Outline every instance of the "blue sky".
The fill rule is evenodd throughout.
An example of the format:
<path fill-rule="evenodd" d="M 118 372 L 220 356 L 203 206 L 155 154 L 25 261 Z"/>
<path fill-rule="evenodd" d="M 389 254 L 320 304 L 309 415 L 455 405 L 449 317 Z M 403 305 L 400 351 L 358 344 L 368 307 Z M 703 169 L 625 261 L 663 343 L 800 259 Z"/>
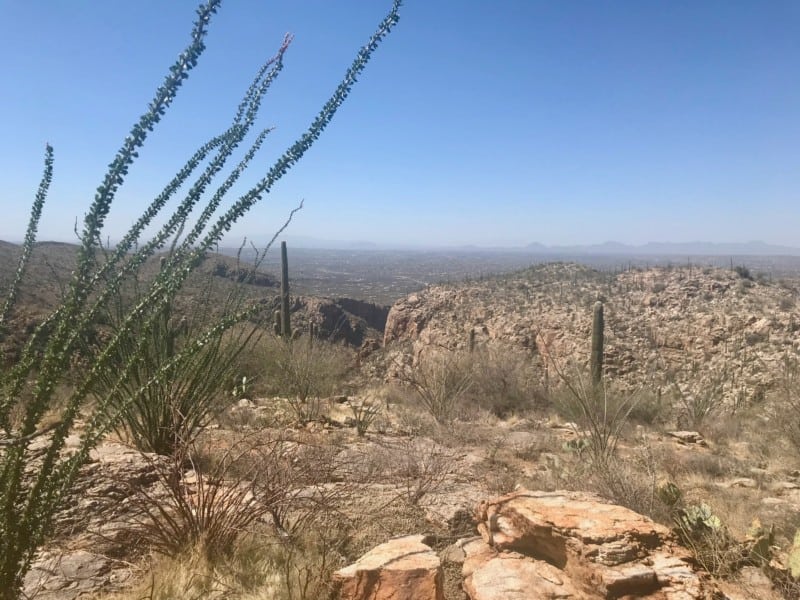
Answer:
<path fill-rule="evenodd" d="M 800 3 L 729 0 L 538 1 L 406 0 L 398 27 L 380 49 L 332 125 L 306 157 L 233 232 L 229 241 L 267 237 L 301 198 L 307 204 L 290 229 L 292 235 L 397 245 L 503 245 L 670 241 L 763 241 L 800 247 Z M 188 39 L 196 2 L 143 0 L 122 2 L 0 0 L 0 190 L 3 210 L 0 239 L 20 240 L 39 178 L 45 141 L 56 147 L 55 178 L 41 227 L 41 239 L 74 240 L 73 223 L 82 215 L 118 146 Z M 305 128 L 391 3 L 387 0 L 227 0 L 212 23 L 204 56 L 143 152 L 109 217 L 107 236 L 117 237 L 197 146 L 224 129 L 259 62 L 273 53 L 286 31 L 296 34 L 283 72 L 264 105 L 260 124 L 277 126 L 239 191 L 256 179 Z"/>

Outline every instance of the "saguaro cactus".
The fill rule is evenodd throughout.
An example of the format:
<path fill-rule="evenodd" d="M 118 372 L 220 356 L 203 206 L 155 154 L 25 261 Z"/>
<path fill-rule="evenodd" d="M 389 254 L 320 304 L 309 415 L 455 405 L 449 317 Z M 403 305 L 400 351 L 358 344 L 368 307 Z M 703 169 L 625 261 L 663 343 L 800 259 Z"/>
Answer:
<path fill-rule="evenodd" d="M 281 335 L 281 310 L 275 310 L 273 314 L 273 324 L 274 332 L 277 337 Z"/>
<path fill-rule="evenodd" d="M 602 379 L 603 363 L 604 327 L 603 304 L 599 300 L 594 304 L 591 346 L 590 366 L 592 382 L 595 386 L 599 385 Z"/>
<path fill-rule="evenodd" d="M 281 315 L 281 335 L 287 339 L 291 339 L 291 326 L 289 308 L 289 288 L 288 269 L 287 246 L 285 241 L 281 241 L 281 303 L 280 307 Z"/>

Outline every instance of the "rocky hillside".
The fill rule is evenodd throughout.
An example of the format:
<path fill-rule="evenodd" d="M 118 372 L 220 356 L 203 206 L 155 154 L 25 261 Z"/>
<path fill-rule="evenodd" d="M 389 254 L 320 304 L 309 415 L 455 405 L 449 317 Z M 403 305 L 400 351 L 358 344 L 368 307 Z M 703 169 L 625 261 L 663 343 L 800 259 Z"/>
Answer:
<path fill-rule="evenodd" d="M 683 394 L 720 393 L 729 402 L 742 403 L 756 402 L 781 382 L 798 358 L 800 318 L 796 282 L 770 281 L 763 277 L 754 278 L 744 269 L 733 270 L 694 267 L 634 269 L 616 273 L 601 272 L 573 264 L 549 264 L 529 268 L 510 275 L 429 287 L 394 304 L 389 314 L 384 339 L 387 346 L 403 340 L 416 357 L 432 346 L 467 349 L 472 330 L 475 344 L 525 350 L 539 366 L 542 379 L 558 377 L 558 373 L 574 373 L 573 365 L 584 367 L 588 363 L 593 304 L 600 299 L 605 306 L 605 374 L 623 387 L 677 390 L 673 384 L 678 383 Z"/>
<path fill-rule="evenodd" d="M 294 329 L 302 334 L 308 332 L 313 323 L 314 336 L 336 342 L 343 342 L 358 349 L 370 340 L 378 347 L 383 333 L 389 311 L 389 307 L 349 298 L 324 298 L 308 296 L 298 296 L 293 298 L 290 308 Z M 277 310 L 279 303 L 277 296 L 272 300 L 272 310 Z"/>
<path fill-rule="evenodd" d="M 260 302 L 265 307 L 264 322 L 271 328 L 271 313 L 279 304 L 280 281 L 277 276 L 270 272 L 253 271 L 234 257 L 213 253 L 189 278 L 176 300 L 176 314 L 198 314 L 198 304 L 209 316 L 231 306 L 232 301 L 245 303 Z M 0 344 L 0 364 L 7 364 L 16 356 L 30 333 L 58 306 L 70 283 L 70 275 L 75 267 L 77 245 L 52 242 L 43 242 L 36 245 L 20 293 L 20 300 L 17 310 L 11 314 L 9 337 Z M 372 344 L 378 345 L 383 332 L 389 307 L 349 298 L 327 298 L 297 294 L 292 288 L 292 311 L 293 328 L 299 333 L 307 333 L 310 323 L 314 323 L 316 336 L 359 348 L 370 339 Z M 0 290 L 5 290 L 13 279 L 20 252 L 20 246 L 0 241 Z M 161 256 L 153 256 L 143 266 L 140 280 L 145 283 L 158 273 Z"/>

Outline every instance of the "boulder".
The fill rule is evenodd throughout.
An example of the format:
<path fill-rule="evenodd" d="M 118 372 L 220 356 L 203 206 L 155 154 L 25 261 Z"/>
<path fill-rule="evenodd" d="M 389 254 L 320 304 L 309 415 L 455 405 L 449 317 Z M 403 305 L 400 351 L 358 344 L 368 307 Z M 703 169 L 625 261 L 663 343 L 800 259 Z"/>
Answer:
<path fill-rule="evenodd" d="M 691 445 L 708 446 L 701 434 L 695 431 L 673 431 L 666 434 L 675 439 L 679 443 L 685 445 Z"/>
<path fill-rule="evenodd" d="M 479 537 L 462 545 L 466 556 L 462 572 L 464 578 L 463 588 L 471 600 L 526 600 L 532 598 L 582 598 L 582 593 L 574 587 L 568 577 L 557 568 L 544 561 L 533 559 L 517 552 L 498 552 Z"/>
<path fill-rule="evenodd" d="M 426 538 L 422 535 L 412 535 L 391 540 L 374 548 L 354 563 L 334 573 L 334 585 L 338 587 L 340 600 L 443 600 L 443 575 L 440 559 L 425 542 Z"/>
<path fill-rule="evenodd" d="M 596 496 L 574 492 L 519 491 L 482 503 L 478 510 L 478 528 L 482 539 L 463 545 L 466 556 L 463 568 L 464 588 L 471 600 L 491 600 L 495 598 L 573 598 L 604 599 L 627 597 L 682 600 L 714 598 L 716 592 L 705 575 L 696 570 L 689 552 L 680 546 L 667 528 L 626 508 L 608 503 Z"/>

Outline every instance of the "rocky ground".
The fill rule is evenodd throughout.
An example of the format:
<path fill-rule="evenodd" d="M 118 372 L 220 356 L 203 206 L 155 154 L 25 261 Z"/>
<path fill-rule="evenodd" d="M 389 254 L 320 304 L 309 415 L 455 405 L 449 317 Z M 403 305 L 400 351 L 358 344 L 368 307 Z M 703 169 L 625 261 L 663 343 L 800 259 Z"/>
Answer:
<path fill-rule="evenodd" d="M 194 515 L 212 490 L 233 490 L 221 506 L 238 503 L 259 516 L 247 525 L 255 538 L 286 550 L 302 527 L 318 543 L 304 546 L 302 569 L 314 583 L 303 595 L 285 590 L 248 595 L 226 580 L 194 597 L 391 599 L 610 598 L 794 598 L 800 589 L 790 576 L 792 546 L 800 512 L 800 457 L 775 419 L 798 350 L 796 290 L 792 283 L 753 279 L 721 269 L 673 268 L 600 273 L 575 265 L 544 265 L 508 276 L 431 287 L 397 302 L 387 314 L 383 349 L 363 341 L 340 393 L 322 401 L 322 418 L 299 425 L 282 397 L 242 397 L 201 435 L 190 459 L 177 464 L 134 450 L 122 439 L 110 438 L 93 452 L 70 502 L 59 516 L 56 538 L 38 557 L 26 581 L 26 594 L 46 600 L 82 598 L 183 597 L 156 593 L 160 559 L 150 551 L 147 513 L 174 505 L 176 488 Z M 616 449 L 605 463 L 592 457 L 586 423 L 573 420 L 563 403 L 564 381 L 588 362 L 592 306 L 599 298 L 606 308 L 605 378 L 609 388 L 647 401 L 648 411 L 632 412 L 616 433 Z M 472 383 L 447 419 L 436 420 L 424 410 L 413 374 L 433 353 L 467 359 Z M 385 313 L 360 306 L 339 306 L 362 321 L 367 331 L 379 332 Z M 325 316 L 336 303 L 303 298 L 294 308 Z M 691 413 L 692 398 L 710 398 L 715 402 L 701 420 Z M 233 448 L 244 460 L 216 470 Z M 355 428 L 370 414 L 364 435 Z M 327 563 L 319 567 L 323 540 Z M 499 408 L 497 397 L 514 398 Z"/>
<path fill-rule="evenodd" d="M 519 349 L 529 352 L 538 363 L 544 378 L 557 379 L 559 371 L 568 371 L 575 364 L 583 366 L 588 362 L 593 306 L 598 299 L 604 303 L 606 331 L 605 372 L 610 381 L 630 387 L 666 390 L 676 384 L 689 395 L 720 384 L 727 403 L 747 404 L 761 400 L 767 392 L 776 389 L 800 357 L 800 313 L 796 282 L 744 277 L 735 272 L 716 268 L 681 267 L 631 270 L 613 273 L 595 271 L 576 264 L 547 264 L 505 276 L 487 278 L 456 285 L 431 286 L 396 303 L 389 314 L 384 337 L 386 347 L 404 341 L 411 342 L 415 357 L 430 347 L 467 348 L 472 331 L 475 344 Z"/>

